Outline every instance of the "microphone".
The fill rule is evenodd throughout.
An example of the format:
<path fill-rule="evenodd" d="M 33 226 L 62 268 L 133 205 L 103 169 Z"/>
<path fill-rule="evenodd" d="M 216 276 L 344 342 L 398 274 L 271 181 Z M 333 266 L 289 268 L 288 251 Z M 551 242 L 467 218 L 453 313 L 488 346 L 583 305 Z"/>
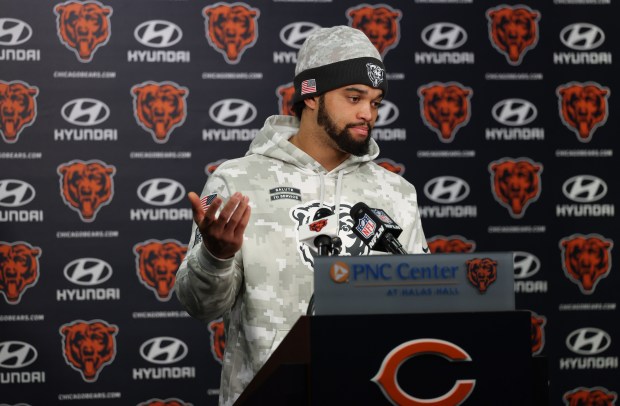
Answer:
<path fill-rule="evenodd" d="M 338 216 L 325 206 L 317 210 L 311 223 L 304 225 L 299 228 L 299 236 L 300 242 L 307 244 L 312 250 L 321 256 L 330 255 L 333 249 L 337 254 L 340 250 L 341 242 L 338 236 Z"/>
<path fill-rule="evenodd" d="M 402 228 L 395 223 L 383 210 L 368 207 L 365 203 L 359 202 L 352 207 L 350 213 L 354 221 L 353 232 L 364 242 L 369 246 L 371 250 L 393 253 L 394 254 L 407 254 L 400 243 L 397 238 L 402 232 Z"/>

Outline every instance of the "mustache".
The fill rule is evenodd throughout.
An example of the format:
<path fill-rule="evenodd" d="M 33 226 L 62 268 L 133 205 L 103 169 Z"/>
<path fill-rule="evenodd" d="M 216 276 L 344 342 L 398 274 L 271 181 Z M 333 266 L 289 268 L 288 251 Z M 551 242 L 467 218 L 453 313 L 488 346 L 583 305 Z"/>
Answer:
<path fill-rule="evenodd" d="M 359 123 L 352 123 L 345 125 L 345 130 L 351 128 L 357 127 L 361 127 L 363 126 L 367 128 L 369 132 L 372 131 L 373 127 L 368 123 L 366 122 L 363 122 Z"/>

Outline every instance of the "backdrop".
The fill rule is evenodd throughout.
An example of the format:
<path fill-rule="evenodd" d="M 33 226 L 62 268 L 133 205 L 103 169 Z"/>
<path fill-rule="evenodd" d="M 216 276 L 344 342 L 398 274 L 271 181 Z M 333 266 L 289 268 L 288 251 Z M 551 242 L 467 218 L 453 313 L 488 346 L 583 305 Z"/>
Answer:
<path fill-rule="evenodd" d="M 363 29 L 384 57 L 390 86 L 373 135 L 382 149 L 378 162 L 416 185 L 425 233 L 433 252 L 515 251 L 516 307 L 532 311 L 532 353 L 548 356 L 552 405 L 598 397 L 613 405 L 619 389 L 617 300 L 620 281 L 611 267 L 618 227 L 614 212 L 619 190 L 613 182 L 618 129 L 613 55 L 618 53 L 617 5 L 608 0 L 561 0 L 496 3 L 477 0 L 402 0 L 378 5 L 345 0 L 272 0 L 239 2 L 111 0 L 102 2 L 2 0 L 0 8 L 0 371 L 0 402 L 12 405 L 83 404 L 216 404 L 224 339 L 221 320 L 207 325 L 187 316 L 173 294 L 174 274 L 189 241 L 192 215 L 184 194 L 201 189 L 208 176 L 222 161 L 242 155 L 268 115 L 289 112 L 296 53 L 308 33 L 320 26 L 348 25 Z"/>

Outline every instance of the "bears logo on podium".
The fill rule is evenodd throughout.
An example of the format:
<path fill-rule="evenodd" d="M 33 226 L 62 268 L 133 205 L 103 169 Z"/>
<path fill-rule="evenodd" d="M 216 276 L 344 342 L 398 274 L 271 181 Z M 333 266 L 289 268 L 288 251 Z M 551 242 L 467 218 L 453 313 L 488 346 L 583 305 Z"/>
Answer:
<path fill-rule="evenodd" d="M 80 372 L 84 381 L 89 382 L 95 382 L 104 366 L 111 364 L 115 359 L 117 351 L 115 337 L 119 330 L 117 326 L 108 323 L 102 320 L 93 320 L 89 321 L 78 320 L 62 325 L 59 330 L 62 337 L 63 353 L 66 363 L 76 370 Z"/>
<path fill-rule="evenodd" d="M 258 27 L 257 20 L 260 14 L 259 10 L 244 3 L 225 3 L 221 2 L 210 6 L 205 7 L 203 10 L 206 26 L 206 36 L 210 46 L 223 55 L 228 64 L 235 64 L 239 63 L 244 52 L 255 44 L 258 38 Z"/>
<path fill-rule="evenodd" d="M 189 93 L 188 89 L 172 82 L 160 82 L 160 83 L 148 81 L 132 87 L 131 92 L 133 98 L 134 116 L 137 122 L 142 128 L 151 133 L 154 141 L 161 144 L 167 142 L 172 131 L 183 124 L 187 115 L 187 111 L 186 98 Z"/>
<path fill-rule="evenodd" d="M 466 261 L 467 278 L 472 285 L 477 288 L 480 293 L 485 293 L 488 289 L 497 279 L 497 262 L 489 258 L 475 258 Z"/>
<path fill-rule="evenodd" d="M 570 82 L 557 88 L 556 92 L 559 99 L 559 109 L 561 119 L 564 125 L 576 134 L 578 140 L 585 143 L 591 141 L 594 131 L 599 127 L 605 124 L 608 116 L 608 104 L 607 100 L 610 94 L 610 89 L 593 82 L 584 83 Z"/>
<path fill-rule="evenodd" d="M 457 131 L 468 123 L 471 115 L 471 105 L 470 100 L 473 95 L 472 89 L 464 86 L 460 83 L 454 82 L 445 83 L 433 82 L 418 88 L 418 94 L 420 98 L 421 115 L 426 126 L 435 132 L 438 136 L 440 141 L 446 143 L 452 142 Z"/>
<path fill-rule="evenodd" d="M 527 158 L 504 158 L 497 161 L 491 162 L 488 167 L 491 174 L 491 183 L 493 195 L 496 201 L 509 210 L 510 215 L 514 218 L 522 218 L 528 206 L 539 198 L 541 191 L 541 174 L 543 170 L 543 164 L 536 163 Z"/>
<path fill-rule="evenodd" d="M 27 289 L 37 284 L 39 276 L 39 263 L 38 259 L 41 254 L 41 249 L 26 242 L 17 242 L 11 243 L 0 241 L 0 291 L 4 296 L 8 304 L 14 305 L 20 302 L 23 294 Z"/>
<path fill-rule="evenodd" d="M 505 55 L 507 62 L 513 66 L 520 65 L 526 52 L 535 47 L 538 41 L 538 21 L 540 18 L 540 13 L 523 5 L 512 6 L 502 5 L 487 11 L 487 15 L 489 31 L 489 37 L 493 46 L 501 53 Z"/>
<path fill-rule="evenodd" d="M 14 81 L 8 82 L 0 80 L 0 133 L 3 139 L 7 143 L 15 143 L 24 128 L 33 124 L 37 115 L 37 106 L 35 97 L 38 95 L 38 88 L 21 81 Z"/>
<path fill-rule="evenodd" d="M 100 2 L 91 0 L 83 3 L 76 1 L 70 1 L 54 6 L 54 12 L 57 16 L 57 32 L 61 41 L 66 47 L 74 52 L 80 62 L 90 62 L 92 59 L 96 50 L 107 43 L 111 35 L 110 21 L 110 17 L 112 13 L 112 8 L 104 5 Z"/>

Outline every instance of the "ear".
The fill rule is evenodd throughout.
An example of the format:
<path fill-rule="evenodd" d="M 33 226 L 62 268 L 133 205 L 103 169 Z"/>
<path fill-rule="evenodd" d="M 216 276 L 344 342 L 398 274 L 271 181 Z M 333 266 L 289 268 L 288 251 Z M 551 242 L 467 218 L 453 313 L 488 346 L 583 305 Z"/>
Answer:
<path fill-rule="evenodd" d="M 318 107 L 318 97 L 320 96 L 317 96 L 313 97 L 304 99 L 304 102 L 307 107 L 312 110 L 316 110 Z"/>

